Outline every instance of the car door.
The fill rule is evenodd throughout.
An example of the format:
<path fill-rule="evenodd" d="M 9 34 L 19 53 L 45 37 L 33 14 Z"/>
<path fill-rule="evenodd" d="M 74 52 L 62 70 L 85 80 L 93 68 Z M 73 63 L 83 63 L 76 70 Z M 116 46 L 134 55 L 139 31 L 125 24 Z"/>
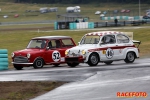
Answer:
<path fill-rule="evenodd" d="M 100 55 L 101 53 L 100 57 L 101 61 L 107 61 L 119 59 L 117 58 L 118 52 L 118 47 L 117 49 L 118 44 L 117 46 L 115 35 L 104 35 L 106 36 L 102 37 L 100 47 L 101 45 L 101 48 Z"/>
<path fill-rule="evenodd" d="M 65 38 L 67 39 L 63 38 L 65 39 L 50 40 L 48 44 L 48 48 L 50 49 L 47 49 L 46 57 L 48 61 L 46 62 L 51 63 L 64 63 L 65 61 L 65 51 L 70 48 L 76 45 L 75 44 L 70 38 Z"/>
<path fill-rule="evenodd" d="M 130 40 L 126 35 L 122 34 L 118 34 L 116 37 L 118 49 L 118 53 L 119 53 L 116 57 L 119 59 L 124 59 L 124 55 L 125 55 L 128 48 L 129 47 L 131 46 Z"/>
<path fill-rule="evenodd" d="M 61 53 L 59 49 L 61 48 L 61 44 L 60 43 L 59 44 L 60 40 L 55 40 L 57 39 L 53 40 L 50 40 L 48 43 L 46 53 L 46 63 L 60 63 L 61 59 Z"/>
<path fill-rule="evenodd" d="M 60 40 L 61 46 L 61 48 L 59 48 L 59 51 L 61 55 L 61 59 L 60 60 L 61 62 L 65 62 L 65 51 L 70 48 L 75 46 L 74 41 L 73 43 L 72 39 L 68 38 L 64 39 L 62 39 Z"/>

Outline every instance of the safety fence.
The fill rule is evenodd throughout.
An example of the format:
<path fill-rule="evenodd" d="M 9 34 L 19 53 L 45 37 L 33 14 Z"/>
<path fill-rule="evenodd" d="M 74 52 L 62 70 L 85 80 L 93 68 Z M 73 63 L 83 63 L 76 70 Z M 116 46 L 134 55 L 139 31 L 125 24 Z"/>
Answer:
<path fill-rule="evenodd" d="M 125 26 L 129 25 L 136 26 L 148 23 L 150 23 L 150 21 L 144 20 L 135 20 L 131 21 L 119 21 L 116 23 L 112 21 L 98 22 L 94 22 L 94 28 L 107 27 L 112 27 Z"/>
<path fill-rule="evenodd" d="M 90 29 L 94 28 L 94 23 L 92 22 L 82 22 L 78 23 L 70 23 L 69 25 L 69 29 Z"/>
<path fill-rule="evenodd" d="M 6 49 L 0 49 L 0 70 L 7 70 L 8 68 L 8 50 Z"/>
<path fill-rule="evenodd" d="M 131 21 L 136 20 L 142 20 L 143 18 L 143 16 L 115 16 L 111 17 L 101 17 L 101 20 L 112 20 L 116 19 L 121 20 L 133 20 Z"/>
<path fill-rule="evenodd" d="M 54 24 L 54 28 L 55 30 L 64 29 L 90 29 L 94 28 L 94 22 L 77 22 L 79 23 L 73 22 L 55 22 Z"/>

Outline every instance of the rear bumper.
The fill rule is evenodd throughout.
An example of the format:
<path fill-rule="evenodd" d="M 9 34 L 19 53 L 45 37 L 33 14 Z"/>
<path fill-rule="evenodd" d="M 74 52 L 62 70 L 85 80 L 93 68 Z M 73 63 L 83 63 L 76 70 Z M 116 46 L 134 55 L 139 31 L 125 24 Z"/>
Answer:
<path fill-rule="evenodd" d="M 75 57 L 67 57 L 69 56 L 65 57 L 65 62 L 68 63 L 74 63 L 72 62 L 79 63 L 83 63 L 85 59 L 86 58 L 81 57 L 83 56 Z"/>

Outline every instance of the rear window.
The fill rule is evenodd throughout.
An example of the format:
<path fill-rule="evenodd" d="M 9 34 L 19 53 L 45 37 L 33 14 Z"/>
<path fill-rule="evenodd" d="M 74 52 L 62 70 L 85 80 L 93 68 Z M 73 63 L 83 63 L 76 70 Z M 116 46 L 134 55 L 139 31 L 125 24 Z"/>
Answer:
<path fill-rule="evenodd" d="M 71 39 L 63 39 L 62 42 L 62 46 L 65 47 L 74 46 L 74 44 Z"/>
<path fill-rule="evenodd" d="M 129 38 L 126 36 L 122 34 L 118 34 L 117 37 L 117 42 L 120 43 L 129 43 Z"/>

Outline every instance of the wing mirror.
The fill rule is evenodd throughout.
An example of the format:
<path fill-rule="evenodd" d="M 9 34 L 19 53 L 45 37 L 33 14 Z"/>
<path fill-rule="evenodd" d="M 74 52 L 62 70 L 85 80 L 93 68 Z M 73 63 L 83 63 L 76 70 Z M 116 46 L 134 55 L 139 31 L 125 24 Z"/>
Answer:
<path fill-rule="evenodd" d="M 78 45 L 80 45 L 80 42 L 78 42 Z"/>
<path fill-rule="evenodd" d="M 49 50 L 51 48 L 47 47 L 46 46 L 46 50 Z"/>
<path fill-rule="evenodd" d="M 100 42 L 100 45 L 103 45 L 107 43 Z"/>

